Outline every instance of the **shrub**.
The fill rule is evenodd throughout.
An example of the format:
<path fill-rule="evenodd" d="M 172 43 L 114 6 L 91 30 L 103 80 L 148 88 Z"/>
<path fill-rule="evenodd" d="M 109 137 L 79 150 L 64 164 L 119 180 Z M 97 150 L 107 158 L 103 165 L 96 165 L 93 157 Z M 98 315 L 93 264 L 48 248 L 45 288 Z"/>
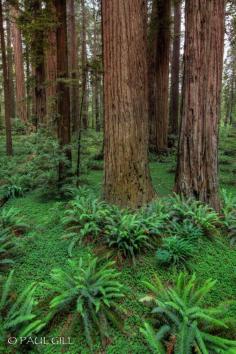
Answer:
<path fill-rule="evenodd" d="M 175 236 L 182 239 L 191 239 L 191 241 L 196 241 L 203 236 L 203 232 L 202 228 L 195 224 L 191 221 L 191 220 L 187 219 L 181 223 L 175 222 L 176 221 L 171 222 L 166 231 L 167 235 L 174 236 Z"/>
<path fill-rule="evenodd" d="M 5 267 L 10 265 L 14 263 L 13 258 L 12 260 L 16 247 L 16 243 L 13 234 L 6 229 L 2 229 L 1 231 L 0 229 L 0 270 L 4 269 Z"/>
<path fill-rule="evenodd" d="M 132 214 L 126 211 L 118 211 L 115 216 L 113 213 L 109 220 L 109 221 L 105 227 L 105 235 L 104 241 L 108 246 L 117 250 L 119 254 L 123 257 L 130 257 L 135 263 L 135 256 L 139 253 L 145 249 L 152 248 L 154 247 L 155 239 L 150 233 L 142 218 L 137 214 Z"/>
<path fill-rule="evenodd" d="M 222 216 L 223 224 L 227 232 L 230 242 L 230 243 L 233 247 L 236 243 L 236 198 L 230 193 L 228 193 L 224 190 L 222 190 L 222 198 L 223 200 L 221 212 L 222 212 Z"/>
<path fill-rule="evenodd" d="M 64 237 L 71 240 L 68 250 L 70 256 L 74 247 L 77 243 L 81 244 L 87 236 L 97 237 L 106 223 L 106 217 L 110 214 L 110 209 L 108 205 L 100 200 L 96 199 L 90 194 L 86 196 L 77 196 L 74 200 L 70 202 L 62 221 L 68 232 Z"/>
<path fill-rule="evenodd" d="M 12 335 L 22 337 L 26 337 L 39 332 L 45 324 L 41 320 L 37 319 L 36 307 L 37 303 L 34 298 L 34 294 L 36 289 L 36 285 L 34 283 L 25 288 L 22 293 L 16 296 L 16 297 L 11 294 L 13 271 L 11 271 L 6 281 L 1 280 L 0 314 L 1 331 L 0 336 L 0 343 L 7 339 L 8 335 Z"/>
<path fill-rule="evenodd" d="M 210 279 L 202 283 L 196 279 L 196 275 L 189 276 L 184 273 L 180 273 L 173 287 L 169 288 L 164 285 L 159 278 L 156 277 L 155 283 L 144 282 L 151 294 L 141 299 L 142 302 L 148 304 L 152 307 L 152 314 L 156 322 L 155 328 L 146 322 L 141 331 L 149 345 L 155 353 L 163 354 L 167 352 L 167 347 L 174 349 L 170 351 L 179 354 L 190 354 L 194 352 L 201 353 L 225 353 L 228 349 L 232 348 L 236 349 L 236 341 L 230 340 L 217 335 L 221 329 L 228 330 L 233 329 L 235 324 L 232 319 L 227 317 L 227 308 L 226 304 L 221 304 L 217 307 L 207 307 L 205 304 L 205 299 L 214 286 L 216 282 Z"/>
<path fill-rule="evenodd" d="M 72 314 L 71 323 L 77 325 L 82 322 L 86 339 L 91 347 L 94 336 L 97 330 L 103 338 L 108 336 L 109 323 L 117 324 L 121 323 L 121 317 L 119 316 L 121 309 L 117 301 L 124 296 L 123 287 L 121 283 L 117 280 L 119 274 L 113 266 L 115 262 L 104 263 L 96 258 L 91 258 L 86 268 L 81 258 L 78 263 L 69 259 L 69 266 L 68 270 L 54 269 L 51 275 L 52 279 L 52 283 L 48 285 L 54 294 L 50 303 L 50 307 L 53 316 L 57 313 L 63 311 L 67 311 Z"/>
<path fill-rule="evenodd" d="M 19 216 L 19 210 L 15 208 L 12 207 L 8 209 L 4 208 L 0 209 L 0 227 L 2 227 L 4 229 L 9 229 L 14 233 L 18 234 L 19 233 L 23 233 L 29 228 L 28 224 L 26 224 L 21 216 Z"/>
<path fill-rule="evenodd" d="M 159 249 L 156 253 L 156 260 L 161 264 L 168 265 L 172 264 L 174 265 L 178 265 L 182 263 L 185 263 L 189 258 L 193 256 L 195 252 L 195 248 L 191 240 L 186 239 L 182 239 L 176 236 L 172 236 L 163 239 L 163 243 L 162 248 Z"/>
<path fill-rule="evenodd" d="M 205 235 L 210 236 L 218 234 L 217 226 L 221 226 L 220 218 L 218 214 L 211 208 L 207 205 L 195 200 L 191 199 L 184 199 L 176 194 L 174 197 L 170 198 L 169 202 L 169 206 L 171 211 L 171 219 L 180 223 L 187 219 L 200 228 Z"/>

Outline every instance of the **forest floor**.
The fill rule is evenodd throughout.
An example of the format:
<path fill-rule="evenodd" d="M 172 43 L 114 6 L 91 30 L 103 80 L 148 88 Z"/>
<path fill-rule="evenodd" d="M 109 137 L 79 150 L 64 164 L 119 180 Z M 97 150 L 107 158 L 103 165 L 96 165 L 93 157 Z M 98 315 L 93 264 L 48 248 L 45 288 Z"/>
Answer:
<path fill-rule="evenodd" d="M 31 282 L 43 283 L 49 281 L 51 269 L 59 267 L 66 267 L 68 256 L 67 249 L 68 243 L 61 237 L 66 233 L 60 221 L 64 211 L 64 203 L 57 200 L 43 200 L 38 191 L 26 194 L 23 198 L 12 199 L 7 203 L 6 208 L 14 207 L 19 209 L 25 221 L 30 227 L 29 232 L 21 239 L 21 249 L 15 261 L 15 286 L 19 291 Z M 119 333 L 115 330 L 108 346 L 104 350 L 98 343 L 94 346 L 93 353 L 122 354 L 137 354 L 150 353 L 139 331 L 139 327 L 143 324 L 146 312 L 145 308 L 139 301 L 140 297 L 146 293 L 141 280 L 151 280 L 156 273 L 165 280 L 171 280 L 177 273 L 176 268 L 162 268 L 157 266 L 153 256 L 153 251 L 137 258 L 136 265 L 132 266 L 128 261 L 123 264 L 120 280 L 130 289 L 123 306 L 129 311 L 125 325 L 126 334 Z M 212 278 L 217 280 L 217 285 L 208 299 L 209 304 L 215 304 L 226 299 L 236 299 L 236 249 L 230 248 L 229 243 L 224 237 L 220 236 L 214 240 L 207 238 L 201 240 L 200 251 L 188 264 L 192 271 L 196 273 L 200 279 Z M 220 154 L 220 173 L 221 187 L 236 194 L 236 128 L 232 131 L 222 134 Z M 70 335 L 72 344 L 68 346 L 64 345 L 47 345 L 34 347 L 30 353 L 66 353 L 71 354 L 84 353 L 90 353 L 83 336 L 82 329 L 78 329 L 78 332 L 66 333 L 66 326 L 54 324 L 46 336 L 50 337 Z M 173 189 L 175 160 L 174 156 L 170 155 L 159 160 L 152 159 L 150 165 L 153 182 L 160 197 L 170 194 Z M 87 177 L 92 189 L 101 191 L 103 171 L 98 170 L 90 170 Z M 74 252 L 75 258 L 86 257 L 92 252 L 92 245 L 77 247 Z M 43 286 L 38 286 L 37 291 L 38 299 L 46 298 L 47 292 Z M 233 308 L 233 315 L 236 316 L 236 308 Z M 0 147 L 2 155 L 4 147 Z M 97 150 L 92 146 L 91 151 Z M 22 353 L 21 350 L 15 353 Z"/>

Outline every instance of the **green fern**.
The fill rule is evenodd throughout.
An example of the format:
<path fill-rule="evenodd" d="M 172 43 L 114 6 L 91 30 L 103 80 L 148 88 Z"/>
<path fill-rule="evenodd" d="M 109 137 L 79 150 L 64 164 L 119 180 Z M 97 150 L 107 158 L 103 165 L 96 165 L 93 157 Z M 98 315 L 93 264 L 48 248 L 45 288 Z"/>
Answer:
<path fill-rule="evenodd" d="M 47 285 L 54 294 L 50 303 L 51 315 L 52 316 L 61 311 L 66 312 L 73 313 L 73 317 L 72 321 L 74 325 L 82 323 L 87 341 L 91 347 L 96 331 L 98 331 L 103 339 L 108 336 L 109 323 L 111 322 L 116 325 L 121 325 L 121 308 L 118 302 L 124 295 L 124 288 L 117 278 L 119 274 L 113 266 L 114 262 L 104 263 L 96 258 L 90 258 L 87 268 L 81 259 L 78 263 L 69 259 L 69 266 L 68 270 L 54 269 L 51 275 L 52 279 L 52 283 Z"/>
<path fill-rule="evenodd" d="M 174 348 L 176 354 L 191 354 L 195 351 L 202 354 L 223 352 L 229 349 L 236 349 L 236 341 L 220 337 L 216 335 L 217 331 L 224 329 L 225 330 L 233 329 L 235 325 L 235 321 L 227 317 L 227 304 L 222 304 L 217 307 L 207 307 L 204 303 L 206 297 L 215 285 L 217 283 L 210 279 L 202 283 L 197 280 L 195 275 L 190 276 L 181 272 L 172 288 L 167 288 L 157 276 L 154 283 L 144 282 L 151 294 L 141 299 L 142 302 L 152 306 L 152 315 L 155 319 L 158 327 L 155 329 L 146 323 L 141 331 L 152 349 L 156 345 L 156 353 L 160 352 L 159 348 L 165 348 L 166 342 L 171 340 L 171 338 L 175 337 Z"/>
<path fill-rule="evenodd" d="M 0 336 L 3 340 L 7 338 L 9 334 L 21 337 L 26 337 L 39 332 L 45 325 L 41 320 L 37 318 L 36 308 L 37 302 L 34 297 L 34 295 L 36 288 L 36 284 L 34 283 L 25 288 L 25 290 L 15 298 L 12 295 L 12 283 L 14 271 L 11 271 L 6 281 L 1 279 L 0 289 L 1 287 L 0 308 L 0 321 L 2 324 Z"/>
<path fill-rule="evenodd" d="M 14 235 L 7 229 L 3 229 L 1 230 L 0 231 L 0 269 L 1 271 L 7 267 L 8 266 L 13 264 L 14 263 L 13 258 L 16 248 L 16 241 Z"/>

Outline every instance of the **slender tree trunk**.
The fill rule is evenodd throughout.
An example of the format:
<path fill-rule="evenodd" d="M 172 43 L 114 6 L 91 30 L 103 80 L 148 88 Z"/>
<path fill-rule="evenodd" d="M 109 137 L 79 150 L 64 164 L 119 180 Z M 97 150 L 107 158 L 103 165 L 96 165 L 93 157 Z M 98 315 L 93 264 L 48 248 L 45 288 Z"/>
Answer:
<path fill-rule="evenodd" d="M 94 18 L 94 34 L 93 53 L 95 65 L 94 70 L 94 92 L 93 90 L 94 98 L 94 107 L 95 123 L 96 131 L 99 132 L 100 130 L 100 117 L 99 112 L 100 114 L 99 105 L 99 67 L 98 48 L 98 38 L 97 31 L 98 33 L 97 18 L 97 13 L 95 5 L 96 5 L 95 1 L 93 2 L 94 10 L 93 16 Z"/>
<path fill-rule="evenodd" d="M 186 24 L 183 91 L 180 134 L 177 171 L 176 178 L 176 192 L 188 197 L 193 197 L 204 202 L 208 203 L 218 211 L 220 206 L 218 191 L 218 126 L 220 114 L 220 98 L 222 77 L 224 38 L 224 14 L 225 0 L 190 0 L 186 2 Z"/>
<path fill-rule="evenodd" d="M 16 22 L 19 16 L 19 12 L 17 8 L 11 5 L 10 9 L 12 25 L 12 35 L 13 39 L 14 57 L 15 64 L 16 84 L 16 101 L 17 115 L 22 122 L 27 122 L 27 111 L 26 92 L 25 88 L 24 67 L 24 62 L 22 45 L 22 41 L 21 32 Z"/>
<path fill-rule="evenodd" d="M 78 132 L 79 126 L 79 95 L 78 72 L 78 47 L 77 36 L 76 25 L 75 4 L 75 0 L 69 0 L 68 3 L 68 42 L 69 64 L 69 68 L 70 78 L 72 79 L 72 83 L 70 89 L 71 111 L 71 116 L 72 132 Z"/>
<path fill-rule="evenodd" d="M 169 117 L 170 133 L 176 135 L 178 134 L 179 112 L 179 94 L 180 60 L 180 50 L 181 28 L 181 0 L 175 0 L 174 5 L 174 16 L 173 49 L 171 65 L 171 78 L 170 101 L 170 112 Z"/>
<path fill-rule="evenodd" d="M 158 152 L 163 152 L 167 150 L 168 146 L 168 109 L 169 101 L 168 103 L 169 89 L 169 67 L 170 45 L 170 24 L 171 4 L 171 0 L 154 0 L 152 14 L 149 43 L 149 46 L 153 46 L 152 52 L 149 60 L 149 82 L 149 86 L 152 85 L 152 88 L 149 87 L 150 93 L 149 111 L 150 133 L 150 147 Z"/>
<path fill-rule="evenodd" d="M 5 120 L 6 138 L 6 149 L 7 155 L 13 155 L 12 138 L 11 126 L 10 107 L 10 89 L 8 73 L 6 50 L 5 39 L 4 34 L 3 19 L 2 0 L 0 0 L 0 29 L 1 45 L 2 61 L 3 75 L 4 97 Z"/>
<path fill-rule="evenodd" d="M 46 85 L 46 103 L 47 119 L 47 123 L 53 126 L 55 125 L 56 118 L 56 89 L 57 83 L 56 85 L 57 73 L 57 49 L 56 45 L 57 41 L 56 36 L 56 24 L 48 30 L 46 43 L 45 54 L 45 63 Z M 55 8 L 52 1 L 47 4 L 47 10 L 51 19 L 55 18 L 56 12 Z"/>
<path fill-rule="evenodd" d="M 147 72 L 146 23 L 146 0 L 135 0 L 131 2 L 126 0 L 102 0 L 103 32 L 104 84 L 105 135 L 105 184 L 104 188 L 105 198 L 108 202 L 114 203 L 126 207 L 137 208 L 150 201 L 154 195 L 151 183 L 148 165 L 148 103 Z"/>
<path fill-rule="evenodd" d="M 82 120 L 83 128 L 86 129 L 88 128 L 88 78 L 87 57 L 87 37 L 86 30 L 87 20 L 86 11 L 85 0 L 81 0 L 82 20 L 82 96 L 81 100 L 82 104 Z"/>
<path fill-rule="evenodd" d="M 70 103 L 69 86 L 65 83 L 65 79 L 68 79 L 69 75 L 68 68 L 68 55 L 67 32 L 66 7 L 66 0 L 55 0 L 55 4 L 56 12 L 59 24 L 57 28 L 57 89 L 58 111 L 58 135 L 59 143 L 61 148 L 65 153 L 65 155 L 68 160 L 69 165 L 71 165 L 71 149 L 69 145 L 71 143 L 70 120 Z M 66 164 L 62 162 L 59 165 L 59 187 L 61 187 L 69 173 L 71 167 Z"/>
<path fill-rule="evenodd" d="M 16 113 L 15 94 L 14 84 L 13 73 L 13 54 L 11 42 L 11 25 L 9 17 L 9 8 L 7 5 L 6 10 L 7 11 L 6 18 L 6 22 L 7 42 L 7 56 L 8 70 L 8 74 L 10 90 L 10 110 L 11 110 L 10 114 L 11 118 L 15 118 L 16 117 Z"/>
<path fill-rule="evenodd" d="M 30 63 L 29 52 L 29 47 L 26 43 L 25 53 L 26 63 L 26 94 L 27 98 L 26 102 L 27 108 L 27 121 L 29 122 L 31 115 L 31 108 L 32 102 L 31 87 L 30 83 L 31 77 Z"/>
<path fill-rule="evenodd" d="M 34 56 L 35 80 L 35 108 L 36 126 L 36 130 L 40 126 L 45 125 L 46 111 L 46 91 L 45 78 L 46 80 L 45 72 L 44 49 L 44 37 L 45 33 L 44 28 L 36 28 L 33 32 L 32 49 Z M 33 0 L 31 6 L 32 8 L 33 18 L 37 19 L 41 14 L 42 9 L 41 8 L 41 1 L 37 0 Z"/>

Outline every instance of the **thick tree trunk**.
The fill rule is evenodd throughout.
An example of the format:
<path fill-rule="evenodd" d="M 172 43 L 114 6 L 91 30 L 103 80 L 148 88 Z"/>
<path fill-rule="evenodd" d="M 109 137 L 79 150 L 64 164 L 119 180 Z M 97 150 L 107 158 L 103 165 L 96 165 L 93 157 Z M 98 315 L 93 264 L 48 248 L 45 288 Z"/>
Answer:
<path fill-rule="evenodd" d="M 146 0 L 135 0 L 131 2 L 126 0 L 102 0 L 102 7 L 103 25 L 104 91 L 105 133 L 105 183 L 104 187 L 105 199 L 109 202 L 126 207 L 137 208 L 150 201 L 154 195 L 149 173 L 148 162 L 148 107 L 147 72 L 146 23 Z"/>
<path fill-rule="evenodd" d="M 75 0 L 69 0 L 68 3 L 68 43 L 69 65 L 69 69 L 70 77 L 72 81 L 70 88 L 71 113 L 71 117 L 72 131 L 77 133 L 79 129 L 79 94 L 78 71 L 78 47 L 77 36 L 76 25 L 75 4 Z"/>
<path fill-rule="evenodd" d="M 181 28 L 181 0 L 175 0 L 174 5 L 174 20 L 173 43 L 173 49 L 171 65 L 171 78 L 170 101 L 170 106 L 169 119 L 170 133 L 176 135 L 178 134 L 179 112 L 179 88 L 180 66 L 180 50 Z"/>
<path fill-rule="evenodd" d="M 150 100 L 149 104 L 150 140 L 150 145 L 151 149 L 160 152 L 166 151 L 168 147 L 168 108 L 169 104 L 168 100 L 169 92 L 169 67 L 170 45 L 170 24 L 171 4 L 171 0 L 153 0 L 153 10 L 150 28 L 149 45 L 149 92 Z"/>
<path fill-rule="evenodd" d="M 182 118 L 180 133 L 177 171 L 176 180 L 176 192 L 188 197 L 193 197 L 204 202 L 208 203 L 218 211 L 220 205 L 218 193 L 218 126 L 220 114 L 220 99 L 223 63 L 224 33 L 224 12 L 225 0 L 190 0 L 186 2 L 186 24 L 185 47 L 182 110 L 181 114 Z"/>
<path fill-rule="evenodd" d="M 69 78 L 68 65 L 68 55 L 67 32 L 66 7 L 66 0 L 55 0 L 55 4 L 56 12 L 58 20 L 57 35 L 57 90 L 58 112 L 58 138 L 61 149 L 65 152 L 65 155 L 68 160 L 70 166 L 71 160 L 71 149 L 69 145 L 71 143 L 70 120 L 70 102 L 69 87 L 65 80 Z M 61 187 L 69 173 L 70 168 L 71 167 L 64 163 L 62 161 L 59 165 L 59 187 Z"/>
<path fill-rule="evenodd" d="M 6 48 L 4 35 L 3 18 L 2 4 L 2 0 L 0 0 L 0 27 L 1 47 L 2 61 L 3 75 L 4 97 L 5 122 L 6 136 L 6 149 L 7 155 L 13 155 L 12 138 L 11 126 L 10 107 L 10 89 L 8 73 L 7 59 L 6 52 Z"/>
<path fill-rule="evenodd" d="M 21 32 L 16 22 L 19 15 L 18 10 L 16 7 L 11 6 L 10 9 L 12 24 L 12 35 L 13 39 L 14 57 L 15 66 L 16 82 L 16 101 L 17 115 L 22 122 L 27 122 L 27 111 L 26 92 L 25 88 L 24 67 L 24 62 L 22 45 L 22 41 Z"/>

